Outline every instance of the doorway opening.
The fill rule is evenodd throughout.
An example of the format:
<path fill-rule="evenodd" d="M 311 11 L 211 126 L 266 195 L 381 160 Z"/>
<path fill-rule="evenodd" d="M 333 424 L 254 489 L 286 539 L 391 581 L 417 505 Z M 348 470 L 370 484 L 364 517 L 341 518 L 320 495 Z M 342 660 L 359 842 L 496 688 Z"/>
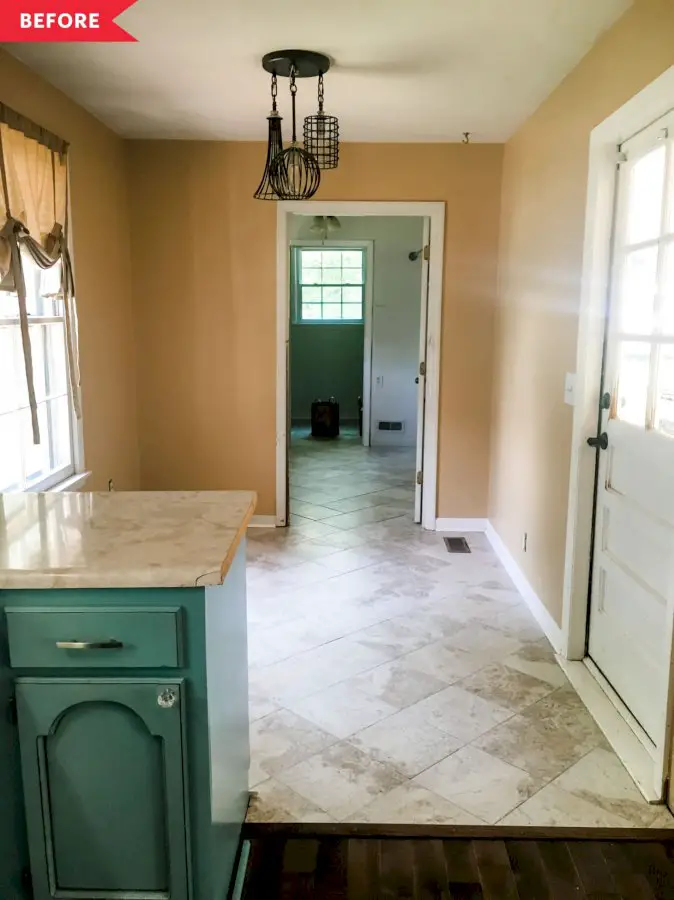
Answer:
<path fill-rule="evenodd" d="M 439 352 L 444 204 L 435 203 L 328 203 L 279 203 L 278 240 L 279 324 L 277 382 L 277 526 L 290 524 L 293 514 L 305 525 L 346 516 L 366 524 L 407 515 L 428 530 L 435 530 L 436 509 Z"/>

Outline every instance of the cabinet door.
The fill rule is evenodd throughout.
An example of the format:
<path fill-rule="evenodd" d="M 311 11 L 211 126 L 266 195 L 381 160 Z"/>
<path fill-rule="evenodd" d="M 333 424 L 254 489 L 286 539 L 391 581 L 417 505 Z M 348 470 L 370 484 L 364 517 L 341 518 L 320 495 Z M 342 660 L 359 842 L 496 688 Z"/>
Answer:
<path fill-rule="evenodd" d="M 188 854 L 183 727 L 184 688 L 180 681 L 147 680 L 21 679 L 17 680 L 17 706 L 26 813 L 35 900 L 70 897 L 74 900 L 160 900 L 188 900 Z"/>

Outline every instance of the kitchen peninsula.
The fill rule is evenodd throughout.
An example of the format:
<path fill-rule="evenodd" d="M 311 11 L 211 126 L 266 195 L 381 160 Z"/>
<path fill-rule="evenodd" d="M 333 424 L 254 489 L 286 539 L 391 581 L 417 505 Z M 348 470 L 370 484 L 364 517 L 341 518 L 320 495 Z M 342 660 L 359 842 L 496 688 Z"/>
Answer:
<path fill-rule="evenodd" d="M 0 885 L 1 900 L 140 898 L 150 900 L 226 900 L 248 798 L 248 744 L 245 534 L 256 500 L 251 492 L 159 492 L 57 493 L 0 494 Z"/>

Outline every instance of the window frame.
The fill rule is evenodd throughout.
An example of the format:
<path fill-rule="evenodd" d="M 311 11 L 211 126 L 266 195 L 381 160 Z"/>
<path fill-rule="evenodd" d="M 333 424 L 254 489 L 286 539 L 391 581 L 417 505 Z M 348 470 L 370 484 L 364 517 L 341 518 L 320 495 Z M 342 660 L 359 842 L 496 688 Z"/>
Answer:
<path fill-rule="evenodd" d="M 291 240 L 290 245 L 290 258 L 289 262 L 290 280 L 290 293 L 291 325 L 307 326 L 336 325 L 342 326 L 355 325 L 364 326 L 368 315 L 369 297 L 371 290 L 373 266 L 373 241 L 305 240 Z M 301 290 L 299 258 L 302 250 L 360 250 L 363 254 L 363 281 L 361 285 L 333 285 L 337 287 L 362 287 L 362 317 L 358 319 L 303 319 L 301 315 Z"/>
<path fill-rule="evenodd" d="M 50 471 L 43 477 L 28 484 L 22 483 L 20 487 L 11 487 L 4 490 L 7 492 L 15 493 L 24 492 L 40 492 L 56 490 L 75 482 L 79 482 L 87 477 L 84 465 L 82 424 L 75 413 L 72 395 L 69 386 L 69 372 L 65 372 L 68 412 L 68 422 L 71 452 L 71 460 L 69 464 Z M 29 325 L 39 325 L 62 324 L 65 336 L 66 323 L 64 311 L 62 315 L 29 315 Z M 20 318 L 16 316 L 0 317 L 0 325 L 20 328 Z M 68 344 L 64 339 L 64 358 L 68 367 Z M 48 419 L 51 427 L 51 417 L 47 408 Z M 47 384 L 49 379 L 48 368 L 46 369 Z M 47 439 L 51 441 L 51 428 Z M 37 264 L 31 263 L 38 271 Z M 28 272 L 24 272 L 28 279 Z"/>

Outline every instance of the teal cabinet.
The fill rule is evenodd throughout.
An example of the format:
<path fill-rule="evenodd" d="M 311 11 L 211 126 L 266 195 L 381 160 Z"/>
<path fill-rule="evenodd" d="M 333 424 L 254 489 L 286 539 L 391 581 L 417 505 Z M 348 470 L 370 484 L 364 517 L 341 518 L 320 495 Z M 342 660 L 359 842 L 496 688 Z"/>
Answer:
<path fill-rule="evenodd" d="M 29 849 L 35 900 L 54 897 L 109 900 L 120 897 L 188 899 L 187 766 L 183 734 L 184 693 L 180 681 L 117 679 L 17 679 L 16 689 L 18 724 Z"/>
<path fill-rule="evenodd" d="M 249 752 L 245 570 L 245 543 L 240 545 L 223 585 L 182 588 L 0 590 L 0 900 L 227 900 L 230 889 L 248 802 Z"/>

